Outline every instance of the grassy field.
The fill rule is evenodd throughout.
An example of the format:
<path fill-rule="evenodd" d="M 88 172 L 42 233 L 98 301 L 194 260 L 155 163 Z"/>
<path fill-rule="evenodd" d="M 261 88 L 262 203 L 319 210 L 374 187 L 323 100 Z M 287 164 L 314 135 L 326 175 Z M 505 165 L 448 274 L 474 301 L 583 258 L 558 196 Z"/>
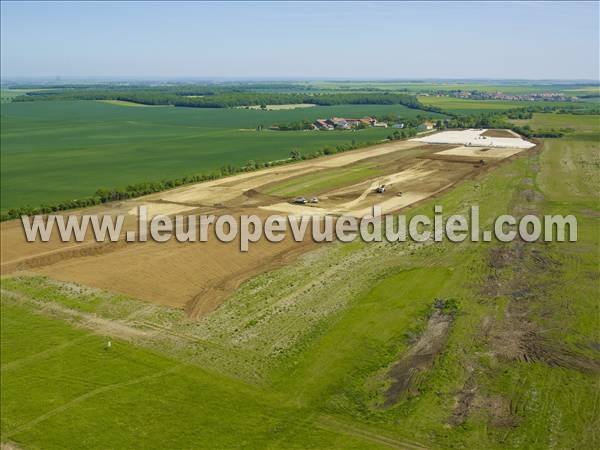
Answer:
<path fill-rule="evenodd" d="M 44 280 L 3 279 L 2 320 L 2 439 L 24 447 L 147 448 L 203 447 L 208 448 L 413 448 L 417 445 L 433 448 L 599 448 L 598 417 L 598 279 L 600 159 L 598 131 L 545 141 L 542 152 L 532 151 L 409 211 L 409 215 L 432 212 L 434 204 L 443 205 L 444 215 L 466 213 L 470 204 L 480 204 L 482 228 L 489 228 L 497 214 L 576 214 L 580 241 L 576 243 L 443 243 L 434 245 L 374 243 L 330 244 L 292 264 L 248 280 L 222 307 L 195 323 L 155 306 L 150 313 L 146 305 Z M 447 339 L 431 366 L 410 380 L 410 388 L 393 405 L 381 406 L 391 382 L 389 371 L 425 332 L 437 298 L 456 306 Z M 86 320 L 64 311 L 92 314 L 111 320 L 120 316 L 131 327 L 148 321 L 169 330 L 168 339 L 139 340 L 138 346 L 115 339 L 108 351 L 104 332 L 88 333 Z"/>
<path fill-rule="evenodd" d="M 564 90 L 565 94 L 570 95 L 579 96 L 586 95 L 590 95 L 600 97 L 600 86 L 586 86 L 582 87 L 574 87 Z"/>
<path fill-rule="evenodd" d="M 20 95 L 22 95 L 28 92 L 28 90 L 20 89 L 6 89 L 2 88 L 1 90 L 0 88 L 0 103 L 9 103 L 16 97 Z"/>
<path fill-rule="evenodd" d="M 596 85 L 584 85 L 536 83 L 488 83 L 466 82 L 425 82 L 403 81 L 349 81 L 345 82 L 327 81 L 307 82 L 306 86 L 333 91 L 351 89 L 375 89 L 389 91 L 406 91 L 414 93 L 433 91 L 473 90 L 492 93 L 499 92 L 510 94 L 520 94 L 550 92 L 561 92 L 565 94 L 574 96 L 590 94 L 598 94 L 600 88 Z"/>
<path fill-rule="evenodd" d="M 11 103 L 2 105 L 1 164 L 2 210 L 26 204 L 50 203 L 89 196 L 99 188 L 124 187 L 131 183 L 154 181 L 210 172 L 229 164 L 240 167 L 250 160 L 265 162 L 287 158 L 292 149 L 307 153 L 352 142 L 363 142 L 384 139 L 390 132 L 384 129 L 368 129 L 354 132 L 350 131 L 320 132 L 292 131 L 288 132 L 256 131 L 257 126 L 336 116 L 356 117 L 393 113 L 407 118 L 428 114 L 399 105 L 368 105 L 325 107 L 272 111 L 241 109 L 208 109 L 153 107 L 134 107 L 90 101 Z"/>
<path fill-rule="evenodd" d="M 533 129 L 571 129 L 577 132 L 593 132 L 600 128 L 600 115 L 574 115 L 566 114 L 544 113 L 534 113 L 532 119 L 518 120 L 511 120 L 511 122 L 521 126 L 528 125 Z"/>
<path fill-rule="evenodd" d="M 451 113 L 463 115 L 469 115 L 490 112 L 500 112 L 515 108 L 537 105 L 556 106 L 576 106 L 584 109 L 595 105 L 595 103 L 569 102 L 542 102 L 497 100 L 472 100 L 450 97 L 419 96 L 419 101 L 426 105 L 435 106 Z"/>
<path fill-rule="evenodd" d="M 382 170 L 378 169 L 374 163 L 360 163 L 347 168 L 343 168 L 327 169 L 319 172 L 318 178 L 313 174 L 308 174 L 283 181 L 267 187 L 264 191 L 266 194 L 284 197 L 303 196 L 315 195 L 321 192 L 338 187 L 350 185 L 365 179 L 382 173 Z"/>
<path fill-rule="evenodd" d="M 276 395 L 270 395 L 251 387 L 133 346 L 122 341 L 114 341 L 110 349 L 106 348 L 106 338 L 73 328 L 49 318 L 35 314 L 19 305 L 2 303 L 2 429 L 3 443 L 7 440 L 47 448 L 63 448 L 77 441 L 80 448 L 175 448 L 197 447 L 212 448 L 237 447 L 263 448 L 283 441 L 342 448 L 370 448 L 367 444 L 356 438 L 319 429 L 297 410 L 282 405 Z"/>

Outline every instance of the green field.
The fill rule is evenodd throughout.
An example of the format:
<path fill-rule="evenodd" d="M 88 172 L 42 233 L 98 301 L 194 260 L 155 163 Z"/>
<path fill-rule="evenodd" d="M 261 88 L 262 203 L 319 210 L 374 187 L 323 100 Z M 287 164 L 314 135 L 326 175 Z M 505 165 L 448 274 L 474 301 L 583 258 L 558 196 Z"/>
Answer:
<path fill-rule="evenodd" d="M 447 112 L 462 115 L 472 115 L 484 113 L 490 113 L 506 111 L 511 109 L 535 106 L 541 105 L 545 106 L 562 107 L 580 107 L 584 109 L 591 107 L 596 103 L 572 102 L 537 102 L 522 100 L 524 101 L 494 100 L 473 100 L 450 97 L 418 96 L 419 101 L 426 105 L 438 107 Z"/>
<path fill-rule="evenodd" d="M 574 84 L 523 82 L 506 83 L 482 82 L 442 82 L 390 81 L 316 81 L 303 83 L 308 87 L 334 91 L 353 89 L 358 90 L 406 91 L 413 93 L 419 93 L 431 91 L 442 91 L 471 90 L 490 93 L 501 92 L 508 94 L 522 94 L 552 92 L 561 93 L 574 96 L 594 94 L 598 94 L 600 88 L 596 85 Z"/>
<path fill-rule="evenodd" d="M 340 448 L 368 448 L 360 439 L 319 429 L 302 415 L 302 411 L 283 405 L 276 395 L 270 395 L 257 389 L 119 341 L 107 350 L 105 338 L 79 330 L 31 312 L 19 305 L 2 303 L 2 439 L 47 448 L 62 448 L 76 442 L 79 448 L 185 448 L 189 446 L 211 448 L 246 446 L 258 448 L 283 442 L 296 442 Z"/>
<path fill-rule="evenodd" d="M 600 161 L 599 130 L 544 141 L 542 152 L 532 151 L 411 210 L 409 214 L 431 214 L 434 204 L 443 205 L 444 214 L 466 213 L 471 204 L 481 205 L 481 226 L 489 229 L 493 218 L 502 213 L 575 214 L 578 220 L 578 243 L 442 243 L 437 245 L 358 243 L 326 246 L 292 264 L 248 280 L 222 307 L 198 322 L 186 320 L 181 312 L 38 278 L 3 279 L 2 286 L 2 439 L 26 448 L 239 448 L 416 448 L 571 448 L 598 449 L 599 326 L 598 279 Z M 432 365 L 413 380 L 412 388 L 390 407 L 380 406 L 390 382 L 388 371 L 422 334 L 437 298 L 456 307 L 447 341 Z M 137 317 L 129 326 L 147 322 L 170 329 L 165 339 L 140 340 L 138 347 L 115 338 L 109 350 L 103 333 L 92 334 L 85 330 L 85 313 L 108 319 Z M 530 334 L 515 350 L 502 339 L 526 331 Z"/>
<path fill-rule="evenodd" d="M 1 90 L 0 88 L 0 103 L 9 103 L 16 97 L 20 95 L 23 95 L 28 92 L 28 90 L 18 89 L 6 89 L 2 88 Z"/>
<path fill-rule="evenodd" d="M 287 132 L 255 131 L 258 125 L 269 126 L 273 124 L 332 117 L 362 117 L 368 115 L 396 114 L 404 118 L 437 115 L 396 105 L 375 105 L 337 106 L 275 111 L 263 111 L 248 109 L 214 109 L 159 107 L 132 107 L 93 101 L 73 101 L 69 102 L 45 102 L 2 104 L 1 165 L 2 210 L 29 204 L 34 206 L 89 196 L 99 188 L 124 187 L 132 183 L 156 181 L 212 172 L 226 165 L 241 166 L 250 160 L 264 162 L 285 159 L 293 149 L 308 153 L 343 144 L 382 140 L 390 133 L 388 129 L 324 132 L 292 131 Z"/>
<path fill-rule="evenodd" d="M 585 95 L 590 96 L 600 97 L 600 86 L 589 86 L 585 87 L 585 86 L 581 87 L 574 87 L 564 90 L 563 92 L 568 95 L 581 96 Z"/>
<path fill-rule="evenodd" d="M 533 130 L 542 129 L 571 129 L 577 132 L 592 132 L 600 129 L 600 115 L 578 115 L 566 114 L 544 113 L 534 113 L 532 119 L 516 120 L 511 120 L 511 122 L 520 126 L 529 125 Z"/>
<path fill-rule="evenodd" d="M 382 169 L 377 167 L 375 163 L 360 163 L 344 168 L 327 169 L 320 171 L 317 178 L 314 174 L 309 174 L 303 175 L 268 186 L 264 189 L 264 193 L 283 197 L 304 196 L 315 195 L 324 191 L 344 186 L 351 185 L 360 181 L 377 175 L 383 173 Z"/>

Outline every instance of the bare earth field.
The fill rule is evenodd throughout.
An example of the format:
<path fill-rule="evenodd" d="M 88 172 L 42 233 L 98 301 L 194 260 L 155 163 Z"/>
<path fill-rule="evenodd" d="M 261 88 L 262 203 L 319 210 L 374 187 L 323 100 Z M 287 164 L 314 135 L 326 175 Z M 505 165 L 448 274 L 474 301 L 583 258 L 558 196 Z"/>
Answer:
<path fill-rule="evenodd" d="M 150 215 L 200 214 L 231 215 L 256 214 L 264 219 L 270 214 L 363 215 L 369 213 L 374 205 L 381 205 L 384 214 L 393 213 L 424 200 L 451 187 L 463 179 L 473 177 L 523 150 L 519 148 L 485 148 L 456 145 L 430 144 L 413 140 L 392 142 L 369 148 L 249 173 L 179 188 L 134 200 L 116 203 L 85 210 L 86 214 L 126 215 L 122 234 L 137 227 L 137 206 L 147 204 Z M 33 272 L 57 279 L 108 290 L 162 305 L 183 309 L 192 317 L 199 317 L 213 311 L 244 281 L 258 274 L 286 264 L 317 246 L 309 237 L 303 242 L 296 242 L 290 237 L 276 244 L 263 239 L 251 245 L 248 253 L 239 251 L 239 241 L 224 243 L 218 241 L 211 231 L 208 242 L 180 243 L 173 239 L 165 243 L 148 242 L 140 243 L 96 243 L 88 238 L 85 243 L 60 243 L 56 234 L 49 243 L 26 243 L 20 221 L 1 223 L 2 259 L 2 275 Z M 281 183 L 287 183 L 307 174 L 313 174 L 320 184 L 317 192 L 307 192 L 306 196 L 317 194 L 320 202 L 315 205 L 296 205 L 288 198 L 268 194 Z M 368 165 L 369 171 L 356 183 L 356 172 L 348 185 L 328 187 L 327 180 L 338 169 L 356 167 L 360 172 L 359 164 Z M 373 189 L 384 183 L 387 188 L 385 194 L 376 194 Z"/>
<path fill-rule="evenodd" d="M 438 152 L 434 155 L 445 156 L 463 156 L 475 158 L 481 158 L 504 159 L 520 152 L 520 149 L 503 148 L 491 149 L 487 147 L 468 147 L 465 146 L 461 147 L 455 147 L 451 149 Z"/>
<path fill-rule="evenodd" d="M 497 137 L 516 138 L 520 138 L 520 136 L 516 133 L 511 130 L 505 129 L 489 129 L 482 133 L 483 136 L 490 137 Z"/>

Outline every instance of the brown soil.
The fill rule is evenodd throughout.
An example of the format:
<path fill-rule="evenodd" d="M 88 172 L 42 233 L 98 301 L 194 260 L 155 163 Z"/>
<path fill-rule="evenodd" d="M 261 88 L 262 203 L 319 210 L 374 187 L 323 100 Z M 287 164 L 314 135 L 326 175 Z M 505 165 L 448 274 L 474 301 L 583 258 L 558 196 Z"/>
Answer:
<path fill-rule="evenodd" d="M 490 340 L 491 346 L 497 357 L 501 359 L 530 363 L 541 362 L 551 366 L 572 369 L 587 373 L 600 373 L 600 360 L 591 358 L 570 349 L 562 343 L 544 335 L 537 324 L 527 320 L 528 310 L 521 305 L 510 303 L 504 323 L 492 333 Z"/>
<path fill-rule="evenodd" d="M 297 243 L 290 237 L 279 243 L 271 243 L 264 239 L 251 245 L 249 252 L 240 252 L 238 240 L 228 243 L 218 241 L 214 235 L 209 235 L 209 242 L 180 243 L 174 240 L 163 243 L 149 242 L 143 243 L 117 244 L 118 251 L 105 252 L 91 256 L 83 255 L 74 258 L 68 255 L 63 260 L 38 268 L 37 272 L 64 281 L 71 281 L 124 294 L 168 306 L 183 308 L 194 316 L 214 310 L 228 294 L 234 291 L 245 279 L 293 260 L 297 256 L 317 246 L 310 240 Z"/>
<path fill-rule="evenodd" d="M 488 421 L 492 426 L 499 427 L 512 427 L 517 425 L 519 421 L 518 417 L 512 410 L 510 401 L 499 395 L 493 395 L 491 396 L 487 396 L 475 397 L 473 404 L 473 408 L 483 410 L 487 413 Z"/>
<path fill-rule="evenodd" d="M 449 422 L 452 425 L 459 425 L 465 422 L 473 406 L 477 393 L 477 386 L 472 375 L 471 375 L 465 383 L 463 387 L 456 397 L 455 400 L 456 403 L 453 412 L 452 416 Z"/>
<path fill-rule="evenodd" d="M 420 375 L 431 367 L 436 357 L 442 350 L 445 344 L 452 320 L 452 316 L 445 314 L 440 310 L 436 309 L 429 319 L 425 330 L 418 340 L 390 370 L 388 376 L 392 379 L 392 383 L 385 393 L 382 407 L 389 407 L 397 403 L 403 394 L 407 392 L 416 391 L 418 384 Z"/>
<path fill-rule="evenodd" d="M 463 388 L 458 394 L 455 399 L 456 403 L 451 417 L 449 421 L 450 425 L 457 426 L 463 424 L 467 419 L 470 413 L 475 410 L 484 411 L 490 424 L 496 427 L 512 427 L 518 425 L 519 419 L 513 406 L 509 400 L 499 395 L 485 395 L 479 392 L 477 386 L 472 377 L 470 377 L 465 384 Z"/>
<path fill-rule="evenodd" d="M 501 129 L 489 129 L 482 133 L 483 136 L 491 137 L 508 138 L 515 138 L 522 137 L 516 133 L 509 130 Z"/>

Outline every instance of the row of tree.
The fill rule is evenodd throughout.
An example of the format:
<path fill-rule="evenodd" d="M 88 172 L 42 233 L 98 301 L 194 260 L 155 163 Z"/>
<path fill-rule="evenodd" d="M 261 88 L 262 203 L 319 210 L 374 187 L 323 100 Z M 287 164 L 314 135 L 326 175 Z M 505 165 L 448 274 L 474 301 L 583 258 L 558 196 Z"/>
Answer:
<path fill-rule="evenodd" d="M 282 131 L 291 131 L 308 130 L 312 129 L 313 122 L 308 120 L 303 120 L 301 121 L 297 121 L 285 124 L 277 124 L 270 127 L 272 129 Z"/>
<path fill-rule="evenodd" d="M 389 105 L 400 104 L 411 108 L 431 111 L 439 109 L 423 106 L 414 95 L 395 93 L 303 93 L 259 92 L 230 90 L 226 91 L 210 89 L 202 90 L 198 89 L 176 90 L 152 89 L 103 89 L 61 89 L 34 91 L 13 98 L 14 102 L 65 100 L 115 100 L 126 101 L 148 105 L 167 105 L 187 107 L 212 108 L 238 107 L 267 105 L 308 103 L 323 106 L 330 106 L 347 104 L 360 105 Z"/>
<path fill-rule="evenodd" d="M 388 140 L 399 140 L 413 137 L 417 135 L 417 129 L 415 128 L 407 128 L 409 129 L 396 130 L 391 134 L 387 136 Z"/>
<path fill-rule="evenodd" d="M 505 119 L 527 119 L 532 117 L 532 111 L 526 111 L 521 114 L 514 110 L 512 113 L 490 113 L 472 117 L 458 116 L 445 121 L 443 127 L 450 128 L 495 128 L 510 129 L 523 136 L 529 138 L 559 138 L 564 136 L 568 132 L 573 131 L 569 129 L 540 129 L 534 130 L 528 125 L 521 126 Z"/>
<path fill-rule="evenodd" d="M 596 115 L 600 114 L 600 108 L 590 103 L 583 103 L 575 105 L 542 105 L 538 104 L 520 108 L 511 109 L 501 114 L 505 115 L 508 119 L 530 119 L 533 117 L 533 113 L 553 113 L 562 114 L 585 115 Z"/>

